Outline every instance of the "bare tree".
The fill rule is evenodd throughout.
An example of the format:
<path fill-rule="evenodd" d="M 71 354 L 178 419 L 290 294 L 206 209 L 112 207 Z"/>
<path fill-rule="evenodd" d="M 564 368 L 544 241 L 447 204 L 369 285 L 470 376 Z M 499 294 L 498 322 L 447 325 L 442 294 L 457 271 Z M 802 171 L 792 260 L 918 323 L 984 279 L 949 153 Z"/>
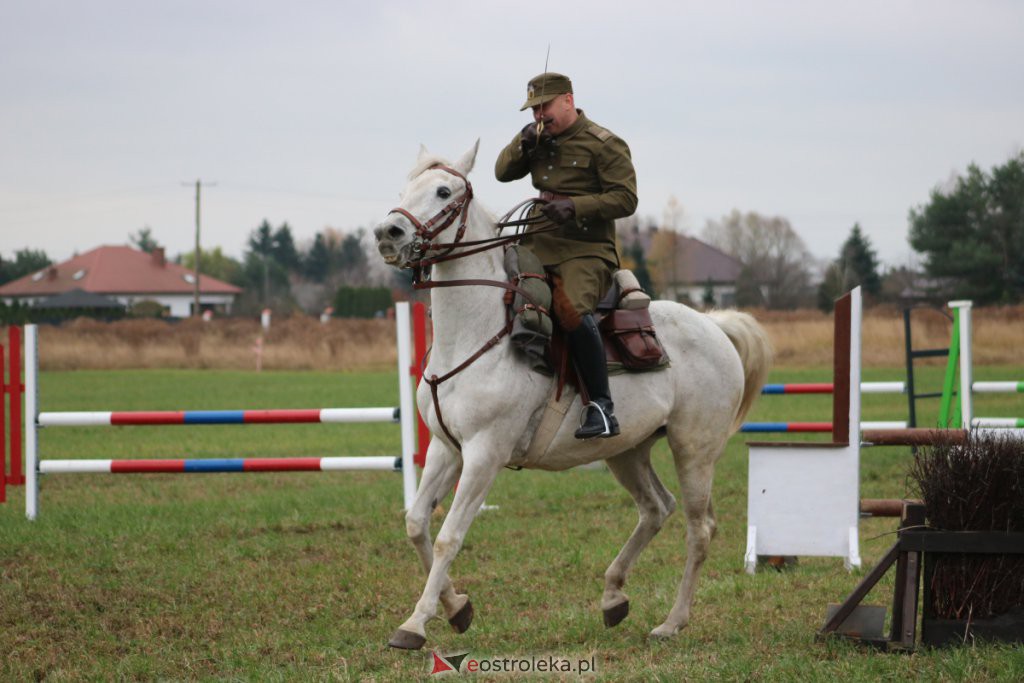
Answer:
<path fill-rule="evenodd" d="M 803 241 L 792 228 L 788 220 L 782 217 L 768 217 L 752 212 L 743 213 L 735 209 L 719 221 L 709 220 L 702 233 L 702 239 L 740 260 L 745 265 L 737 286 L 737 304 L 743 306 L 764 306 L 770 308 L 787 309 L 814 304 L 813 291 L 811 287 L 811 270 L 814 260 Z"/>

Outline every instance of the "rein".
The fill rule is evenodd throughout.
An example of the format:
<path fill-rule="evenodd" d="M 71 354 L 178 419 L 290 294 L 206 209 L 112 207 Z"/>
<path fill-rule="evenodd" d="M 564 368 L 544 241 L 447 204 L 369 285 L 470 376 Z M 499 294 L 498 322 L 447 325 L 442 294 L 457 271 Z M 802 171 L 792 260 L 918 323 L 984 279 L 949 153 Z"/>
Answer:
<path fill-rule="evenodd" d="M 399 213 L 409 220 L 421 241 L 414 246 L 420 257 L 414 264 L 413 288 L 421 290 L 441 287 L 478 286 L 498 287 L 506 290 L 506 303 L 511 304 L 510 295 L 519 294 L 528 302 L 523 307 L 548 313 L 527 291 L 510 282 L 482 279 L 468 279 L 437 281 L 429 280 L 429 269 L 433 264 L 465 257 L 498 247 L 504 247 L 521 240 L 523 233 L 462 242 L 467 226 L 468 212 L 473 196 L 472 186 L 463 174 L 450 167 L 438 164 L 430 168 L 445 171 L 463 180 L 466 188 L 464 192 L 424 223 L 400 206 L 388 213 Z M 461 443 L 452 435 L 443 418 L 438 393 L 438 386 L 470 366 L 512 331 L 514 316 L 507 310 L 505 325 L 466 360 L 440 377 L 436 374 L 422 378 L 430 387 L 436 416 L 444 433 L 461 453 Z M 530 198 L 516 205 L 496 222 L 497 229 L 529 226 L 546 220 L 541 216 L 527 216 L 536 205 L 546 204 L 546 199 Z M 431 242 L 442 232 L 458 220 L 460 224 L 453 242 Z M 530 233 L 552 232 L 558 230 L 557 225 Z M 427 252 L 440 249 L 446 250 L 436 256 L 426 257 Z M 541 277 L 540 275 L 523 273 L 521 277 Z M 465 247 L 474 247 L 467 250 L 461 250 Z M 512 218 L 518 211 L 518 218 Z"/>
<path fill-rule="evenodd" d="M 501 339 L 510 334 L 513 328 L 514 316 L 507 312 L 506 324 L 493 336 L 473 354 L 453 369 L 441 376 L 434 374 L 429 377 L 423 375 L 423 380 L 430 386 L 433 403 L 438 420 L 442 429 L 451 442 L 461 451 L 461 443 L 452 435 L 443 418 L 438 395 L 438 388 L 442 383 L 456 375 L 471 365 L 488 351 L 499 343 Z M 464 279 L 445 281 L 432 281 L 414 284 L 415 289 L 428 289 L 438 287 L 452 287 L 478 285 L 497 287 L 505 289 L 509 293 L 517 293 L 524 297 L 529 302 L 525 306 L 548 313 L 545 309 L 537 303 L 530 294 L 520 287 L 509 282 L 480 279 Z"/>

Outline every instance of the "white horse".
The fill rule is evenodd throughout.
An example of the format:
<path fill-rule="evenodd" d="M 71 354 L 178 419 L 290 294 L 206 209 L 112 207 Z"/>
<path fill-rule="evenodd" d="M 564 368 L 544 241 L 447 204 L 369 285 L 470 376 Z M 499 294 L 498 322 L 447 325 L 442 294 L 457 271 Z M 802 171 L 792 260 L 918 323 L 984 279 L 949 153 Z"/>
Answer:
<path fill-rule="evenodd" d="M 601 605 L 606 626 L 616 626 L 628 613 L 628 600 L 622 589 L 631 566 L 677 505 L 675 499 L 658 479 L 650 461 L 650 448 L 665 435 L 673 454 L 687 521 L 687 558 L 675 602 L 665 621 L 650 633 L 655 638 L 672 637 L 688 623 L 696 582 L 716 528 L 711 496 L 714 465 L 760 391 L 771 363 L 771 348 L 764 332 L 751 316 L 731 310 L 702 314 L 676 302 L 654 301 L 649 312 L 672 365 L 662 371 L 612 376 L 609 382 L 622 432 L 613 438 L 580 441 L 573 437 L 582 407 L 577 396 L 542 457 L 524 463 L 533 435 L 554 392 L 554 379 L 532 371 L 505 336 L 451 378 L 437 385 L 436 401 L 426 381 L 418 388 L 418 408 L 433 433 L 416 498 L 406 516 L 406 530 L 428 575 L 425 587 L 412 615 L 396 630 L 388 645 L 415 650 L 426 644 L 426 623 L 436 617 L 439 599 L 450 623 L 460 633 L 468 629 L 474 611 L 467 595 L 455 592 L 448 572 L 497 475 L 509 464 L 557 471 L 602 460 L 637 503 L 639 522 L 606 572 Z M 451 257 L 480 247 L 450 247 L 453 242 L 493 239 L 499 234 L 494 217 L 474 202 L 467 176 L 474 164 L 479 142 L 453 164 L 422 149 L 400 203 L 374 231 L 379 251 L 387 264 L 411 269 L 443 253 Z M 467 285 L 433 289 L 431 298 L 434 340 L 424 378 L 443 377 L 475 355 L 507 324 L 502 288 Z M 489 249 L 432 265 L 432 283 L 464 279 L 506 280 L 501 249 Z M 459 481 L 448 513 L 432 545 L 429 530 L 430 514 Z"/>

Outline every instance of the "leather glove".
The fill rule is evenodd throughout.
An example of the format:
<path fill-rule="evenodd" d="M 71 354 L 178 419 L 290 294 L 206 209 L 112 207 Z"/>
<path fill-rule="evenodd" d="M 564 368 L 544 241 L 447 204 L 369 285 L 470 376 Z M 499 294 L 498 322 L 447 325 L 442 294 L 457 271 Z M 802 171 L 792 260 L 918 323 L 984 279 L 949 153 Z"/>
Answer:
<path fill-rule="evenodd" d="M 571 199 L 557 199 L 549 202 L 543 206 L 542 213 L 549 219 L 554 222 L 559 224 L 568 222 L 574 219 L 576 214 L 574 203 Z"/>
<path fill-rule="evenodd" d="M 546 144 L 551 140 L 551 136 L 543 131 L 538 137 L 537 130 L 537 124 L 536 122 L 525 125 L 520 134 L 522 151 L 531 158 L 540 144 Z"/>

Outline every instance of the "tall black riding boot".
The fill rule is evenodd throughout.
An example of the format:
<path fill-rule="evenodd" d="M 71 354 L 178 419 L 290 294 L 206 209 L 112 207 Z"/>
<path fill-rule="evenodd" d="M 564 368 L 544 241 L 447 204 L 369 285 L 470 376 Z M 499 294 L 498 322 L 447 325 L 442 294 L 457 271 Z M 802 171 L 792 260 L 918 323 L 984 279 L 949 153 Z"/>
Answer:
<path fill-rule="evenodd" d="M 611 399 L 603 340 L 592 314 L 582 315 L 582 324 L 576 329 L 569 333 L 569 341 L 573 356 L 582 375 L 591 401 L 587 406 L 585 419 L 574 435 L 579 439 L 587 439 L 597 437 L 607 438 L 620 433 L 619 425 L 613 414 L 613 403 Z"/>

